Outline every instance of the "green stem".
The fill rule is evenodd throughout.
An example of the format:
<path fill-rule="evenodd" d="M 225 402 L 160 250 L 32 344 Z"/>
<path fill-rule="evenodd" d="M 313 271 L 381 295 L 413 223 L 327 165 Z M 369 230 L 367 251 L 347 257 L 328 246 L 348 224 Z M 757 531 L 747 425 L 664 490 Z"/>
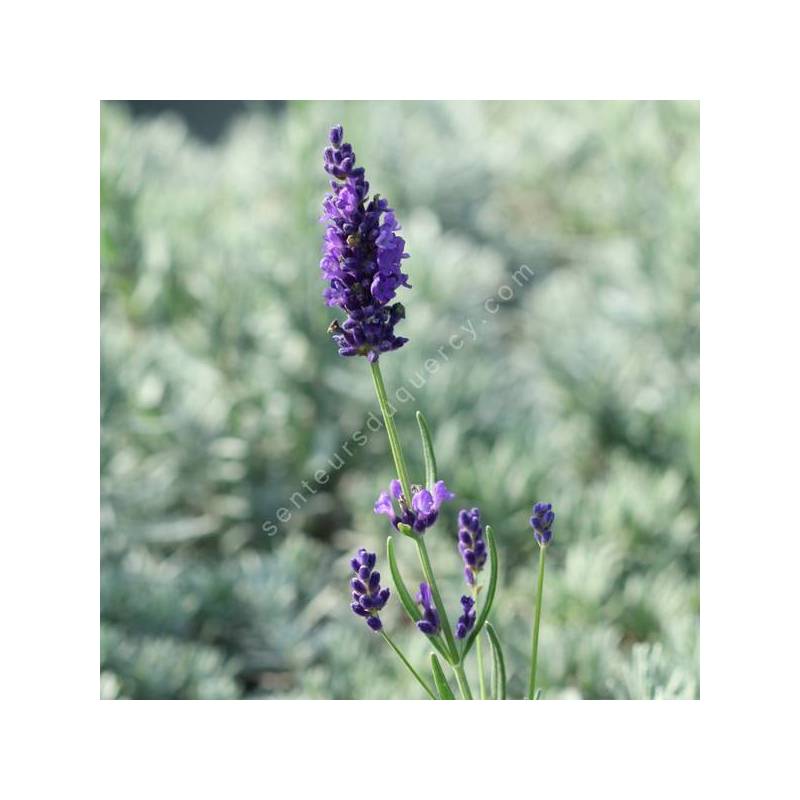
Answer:
<path fill-rule="evenodd" d="M 454 670 L 463 696 L 467 699 L 473 699 L 465 673 L 459 663 L 459 652 L 448 619 L 444 603 L 440 594 L 423 536 L 416 533 L 413 537 L 417 545 L 418 554 L 425 578 L 431 589 L 435 605 L 439 613 L 448 651 L 449 659 Z M 411 486 L 398 433 L 389 408 L 389 403 L 380 367 L 378 362 L 371 362 L 370 365 L 373 381 L 389 439 L 390 448 L 403 493 L 405 502 L 410 505 L 412 499 Z"/>
<path fill-rule="evenodd" d="M 473 698 L 467 677 L 462 664 L 454 664 L 453 668 L 460 691 L 464 700 L 472 700 Z"/>
<path fill-rule="evenodd" d="M 477 655 L 477 662 L 479 678 L 480 697 L 482 701 L 486 699 L 486 690 L 482 652 L 481 637 L 479 633 L 476 641 Z M 473 588 L 473 595 L 475 602 L 475 611 L 477 615 L 478 593 L 478 587 L 476 584 Z"/>
<path fill-rule="evenodd" d="M 409 505 L 412 499 L 411 486 L 399 438 L 393 417 L 390 412 L 388 399 L 379 364 L 373 361 L 370 365 L 373 381 L 385 424 L 392 454 L 396 469 L 402 488 L 405 501 Z"/>
<path fill-rule="evenodd" d="M 430 586 L 436 608 L 440 614 L 441 625 L 451 657 L 450 662 L 454 665 L 459 662 L 459 655 L 455 639 L 450 626 L 445 607 L 436 582 L 427 548 L 422 535 L 416 535 L 415 540 L 420 560 L 425 578 Z"/>
<path fill-rule="evenodd" d="M 432 699 L 436 700 L 437 698 L 433 691 L 413 667 L 402 652 L 385 631 L 382 628 L 380 632 L 386 642 L 393 650 L 416 679 L 421 686 L 430 697 Z"/>
<path fill-rule="evenodd" d="M 545 556 L 546 546 L 540 546 L 537 594 L 536 598 L 532 644 L 531 666 L 528 699 L 534 700 L 536 687 L 536 679 L 538 652 L 538 644 L 540 624 L 544 575 Z"/>

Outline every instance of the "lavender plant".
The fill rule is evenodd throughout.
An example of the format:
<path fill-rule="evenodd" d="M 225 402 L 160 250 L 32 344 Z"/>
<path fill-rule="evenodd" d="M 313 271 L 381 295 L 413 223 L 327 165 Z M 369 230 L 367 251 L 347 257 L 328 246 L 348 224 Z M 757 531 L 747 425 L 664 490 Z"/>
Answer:
<path fill-rule="evenodd" d="M 352 560 L 352 609 L 372 631 L 380 634 L 431 699 L 455 699 L 438 656 L 452 668 L 462 699 L 474 699 L 464 666 L 469 652 L 476 645 L 480 700 L 490 695 L 485 678 L 481 637 L 484 627 L 492 650 L 491 697 L 498 700 L 506 697 L 505 659 L 497 633 L 488 621 L 496 593 L 499 559 L 491 525 L 482 526 L 479 508 L 458 511 L 458 549 L 464 564 L 464 576 L 472 594 L 460 597 L 461 613 L 452 627 L 425 542 L 426 533 L 437 524 L 443 504 L 456 496 L 439 478 L 431 433 L 423 414 L 417 411 L 425 468 L 425 484 L 412 484 L 389 403 L 379 361 L 381 355 L 403 347 L 409 339 L 395 334 L 395 327 L 405 316 L 405 306 L 395 299 L 400 288 L 412 288 L 400 265 L 409 257 L 393 210 L 379 194 L 370 195 L 364 168 L 357 165 L 353 146 L 343 140 L 343 127 L 338 125 L 330 129 L 329 146 L 324 149 L 324 170 L 329 174 L 331 191 L 324 197 L 322 221 L 326 223 L 320 272 L 329 285 L 323 294 L 328 306 L 342 308 L 347 318 L 331 322 L 328 330 L 342 357 L 366 356 L 382 414 L 397 478 L 378 496 L 373 512 L 388 517 L 393 528 L 414 543 L 425 579 L 413 599 L 398 569 L 393 536 L 387 537 L 387 556 L 396 592 L 407 614 L 436 651 L 430 654 L 434 691 L 386 631 L 379 614 L 390 598 L 390 589 L 381 587 L 381 574 L 375 570 L 376 555 L 362 548 Z M 531 523 L 539 550 L 539 567 L 533 614 L 531 663 L 528 699 L 538 699 L 541 693 L 536 684 L 539 630 L 541 616 L 545 552 L 551 541 L 555 516 L 550 503 L 535 503 Z M 489 561 L 489 582 L 484 586 L 480 576 Z"/>

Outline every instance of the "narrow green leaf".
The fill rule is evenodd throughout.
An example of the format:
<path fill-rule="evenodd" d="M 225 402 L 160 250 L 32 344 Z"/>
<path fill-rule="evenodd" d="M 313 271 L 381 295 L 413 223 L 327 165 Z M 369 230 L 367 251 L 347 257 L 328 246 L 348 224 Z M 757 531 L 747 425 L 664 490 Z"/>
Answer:
<path fill-rule="evenodd" d="M 393 537 L 389 536 L 387 539 L 387 556 L 392 577 L 396 590 L 400 600 L 411 620 L 415 623 L 422 618 L 422 614 L 408 589 L 405 584 L 399 569 L 396 558 Z M 439 635 L 435 637 L 428 637 L 431 643 L 448 663 L 450 663 L 450 659 L 441 641 Z"/>
<path fill-rule="evenodd" d="M 405 585 L 399 570 L 396 560 L 393 538 L 390 535 L 387 539 L 387 555 L 394 584 L 401 602 L 414 623 L 423 616 Z"/>
<path fill-rule="evenodd" d="M 421 437 L 425 464 L 426 480 L 426 486 L 431 492 L 437 479 L 437 468 L 430 430 L 427 422 L 421 411 L 417 411 L 416 415 Z"/>
<path fill-rule="evenodd" d="M 488 616 L 491 609 L 495 594 L 498 576 L 498 559 L 496 546 L 493 531 L 491 526 L 487 525 L 485 531 L 486 540 L 489 546 L 490 560 L 490 578 L 484 600 L 474 627 L 466 641 L 462 652 L 461 659 L 462 664 L 480 632 Z"/>
<path fill-rule="evenodd" d="M 455 700 L 454 694 L 448 683 L 436 654 L 432 652 L 430 655 L 432 671 L 435 685 L 442 700 Z"/>
<path fill-rule="evenodd" d="M 502 700 L 506 699 L 506 678 L 505 661 L 499 639 L 491 623 L 487 621 L 485 625 L 487 634 L 490 641 L 493 659 L 492 680 L 492 687 L 494 699 Z"/>
<path fill-rule="evenodd" d="M 537 689 L 534 695 L 534 700 L 538 700 L 541 699 L 542 695 L 542 689 L 540 688 L 538 689 Z"/>

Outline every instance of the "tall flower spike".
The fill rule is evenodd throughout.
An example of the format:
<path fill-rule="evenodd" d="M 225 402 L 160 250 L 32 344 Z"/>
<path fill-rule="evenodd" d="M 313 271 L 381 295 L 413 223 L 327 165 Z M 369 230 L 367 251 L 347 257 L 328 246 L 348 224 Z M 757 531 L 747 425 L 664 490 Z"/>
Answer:
<path fill-rule="evenodd" d="M 473 598 L 464 595 L 461 597 L 462 613 L 456 624 L 455 635 L 457 639 L 464 639 L 475 624 L 476 617 L 475 602 Z"/>
<path fill-rule="evenodd" d="M 440 621 L 439 614 L 433 603 L 432 593 L 429 585 L 424 582 L 420 584 L 420 588 L 416 598 L 418 603 L 422 606 L 423 612 L 423 618 L 416 623 L 419 630 L 427 635 L 436 635 L 440 629 Z"/>
<path fill-rule="evenodd" d="M 380 573 L 374 569 L 376 561 L 376 555 L 363 548 L 358 550 L 356 557 L 350 561 L 354 575 L 351 579 L 352 598 L 351 609 L 359 616 L 365 618 L 366 624 L 374 631 L 380 631 L 383 626 L 378 614 L 384 607 L 390 596 L 390 588 L 380 588 Z"/>
<path fill-rule="evenodd" d="M 320 266 L 323 278 L 330 284 L 323 294 L 329 306 L 338 306 L 346 312 L 348 318 L 341 324 L 335 320 L 328 329 L 342 356 L 366 355 L 370 362 L 378 361 L 380 353 L 398 349 L 408 340 L 394 334 L 394 327 L 405 315 L 405 309 L 399 301 L 390 305 L 399 286 L 411 288 L 406 274 L 400 270 L 401 261 L 409 256 L 404 251 L 405 241 L 395 233 L 400 227 L 387 201 L 376 194 L 368 200 L 369 183 L 365 180 L 364 167 L 355 167 L 355 156 L 351 144 L 343 142 L 343 130 L 341 124 L 331 129 L 329 135 L 330 146 L 324 150 L 324 168 L 331 177 L 331 192 L 324 199 L 322 221 L 327 223 Z"/>
<path fill-rule="evenodd" d="M 410 506 L 403 495 L 401 485 L 398 480 L 394 480 L 390 483 L 389 492 L 381 492 L 374 506 L 374 512 L 378 514 L 385 514 L 390 520 L 396 529 L 400 523 L 410 526 L 416 533 L 423 533 L 437 521 L 440 508 L 443 502 L 452 500 L 455 496 L 440 479 L 435 485 L 432 492 L 420 487 L 412 487 L 413 495 Z"/>
<path fill-rule="evenodd" d="M 480 512 L 477 507 L 470 510 L 462 509 L 458 515 L 459 533 L 459 549 L 465 565 L 464 574 L 466 582 L 471 586 L 475 585 L 478 573 L 483 569 L 487 559 L 486 545 L 483 536 L 483 529 L 480 523 Z"/>
<path fill-rule="evenodd" d="M 555 518 L 555 514 L 552 510 L 552 504 L 548 503 L 538 503 L 533 506 L 533 515 L 530 519 L 530 523 L 534 531 L 535 537 L 540 546 L 544 546 L 548 545 L 552 538 L 552 532 L 551 528 Z"/>

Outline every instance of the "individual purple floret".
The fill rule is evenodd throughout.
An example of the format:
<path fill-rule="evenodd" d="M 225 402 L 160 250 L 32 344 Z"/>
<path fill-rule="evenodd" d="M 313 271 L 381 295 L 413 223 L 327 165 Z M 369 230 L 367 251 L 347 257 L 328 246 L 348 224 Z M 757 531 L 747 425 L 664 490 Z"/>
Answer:
<path fill-rule="evenodd" d="M 376 194 L 368 200 L 369 185 L 364 176 L 364 167 L 355 167 L 355 155 L 351 145 L 343 142 L 343 128 L 339 125 L 331 129 L 329 134 L 330 146 L 324 150 L 324 167 L 331 177 L 331 193 L 325 196 L 321 221 L 327 223 L 320 265 L 323 277 L 330 285 L 323 293 L 328 305 L 341 307 L 348 314 L 341 326 L 337 320 L 332 323 L 329 330 L 342 356 L 366 355 L 371 363 L 377 361 L 380 353 L 399 349 L 408 339 L 394 335 L 394 327 L 405 315 L 404 306 L 399 302 L 389 305 L 400 285 L 410 288 L 407 275 L 400 270 L 401 261 L 409 256 L 404 251 L 405 241 L 395 233 L 400 227 L 387 201 Z"/>
<path fill-rule="evenodd" d="M 422 606 L 423 612 L 423 618 L 416 623 L 419 630 L 427 635 L 436 635 L 440 629 L 440 621 L 439 614 L 434 605 L 431 590 L 428 584 L 424 582 L 420 584 L 420 588 L 416 598 L 417 602 Z"/>
<path fill-rule="evenodd" d="M 483 536 L 483 529 L 480 523 L 480 512 L 477 507 L 470 510 L 462 509 L 458 515 L 459 533 L 459 549 L 465 564 L 464 574 L 467 583 L 471 586 L 475 585 L 478 572 L 482 571 L 487 559 L 486 545 Z"/>
<path fill-rule="evenodd" d="M 537 541 L 541 546 L 546 546 L 551 540 L 552 536 L 552 532 L 551 528 L 555 518 L 555 514 L 552 510 L 552 504 L 548 503 L 538 503 L 533 506 L 533 515 L 530 519 L 530 523 L 534 530 L 534 534 Z"/>
<path fill-rule="evenodd" d="M 455 635 L 457 639 L 463 639 L 473 627 L 476 619 L 475 602 L 473 598 L 465 595 L 461 597 L 461 603 L 463 611 L 462 615 L 458 619 L 455 631 Z"/>
<path fill-rule="evenodd" d="M 374 506 L 375 513 L 387 515 L 395 528 L 401 523 L 405 524 L 412 528 L 415 532 L 422 533 L 436 522 L 441 504 L 454 498 L 454 494 L 450 492 L 443 481 L 437 481 L 431 492 L 424 488 L 412 487 L 413 494 L 410 509 L 404 497 L 400 481 L 395 479 L 390 484 L 390 492 L 382 491 Z M 393 499 L 396 501 L 401 512 L 397 513 Z"/>
<path fill-rule="evenodd" d="M 381 630 L 382 624 L 378 614 L 384 607 L 390 595 L 389 588 L 380 588 L 380 573 L 374 570 L 377 556 L 363 548 L 358 550 L 356 557 L 350 560 L 354 575 L 350 582 L 353 601 L 350 606 L 354 613 L 365 618 L 367 625 L 374 631 Z"/>

